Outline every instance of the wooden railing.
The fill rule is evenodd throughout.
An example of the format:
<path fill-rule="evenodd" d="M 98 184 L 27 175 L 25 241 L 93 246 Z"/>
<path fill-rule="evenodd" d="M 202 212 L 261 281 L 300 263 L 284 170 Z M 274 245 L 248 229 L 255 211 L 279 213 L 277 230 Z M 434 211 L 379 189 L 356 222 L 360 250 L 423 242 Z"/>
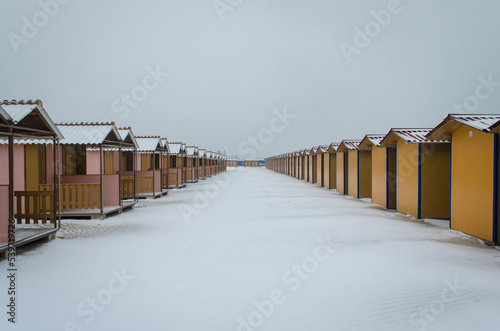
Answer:
<path fill-rule="evenodd" d="M 141 176 L 137 177 L 137 185 L 138 193 L 153 193 L 153 176 L 146 176 L 142 177 Z"/>
<path fill-rule="evenodd" d="M 61 184 L 60 187 L 61 200 L 60 202 L 62 211 L 80 209 L 101 209 L 101 191 L 100 184 Z M 53 191 L 54 189 L 53 184 L 41 184 L 39 188 L 43 191 Z"/>
<path fill-rule="evenodd" d="M 168 173 L 162 173 L 162 188 L 165 189 L 169 187 L 169 180 L 170 174 Z"/>
<path fill-rule="evenodd" d="M 16 191 L 15 194 L 17 205 L 15 217 L 17 220 L 17 224 L 31 224 L 31 219 L 36 223 L 41 222 L 46 224 L 48 220 L 51 224 L 56 224 L 56 215 L 54 205 L 54 191 Z"/>
<path fill-rule="evenodd" d="M 170 173 L 169 180 L 169 185 L 172 186 L 178 186 L 178 174 L 176 173 Z"/>
<path fill-rule="evenodd" d="M 135 199 L 136 194 L 135 193 L 134 177 L 122 177 L 123 197 L 123 199 Z"/>

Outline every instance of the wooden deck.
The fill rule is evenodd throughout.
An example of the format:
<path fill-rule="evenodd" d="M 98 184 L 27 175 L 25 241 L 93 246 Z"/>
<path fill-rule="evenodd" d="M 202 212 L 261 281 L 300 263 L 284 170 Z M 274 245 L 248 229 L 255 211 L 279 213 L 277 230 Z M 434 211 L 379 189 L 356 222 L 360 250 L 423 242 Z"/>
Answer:
<path fill-rule="evenodd" d="M 55 239 L 56 233 L 59 230 L 56 228 L 16 228 L 15 232 L 16 240 L 13 246 L 18 247 L 22 246 L 35 241 L 44 240 L 49 241 Z M 0 258 L 4 258 L 8 248 L 8 243 L 4 242 L 0 242 Z"/>
<path fill-rule="evenodd" d="M 77 209 L 67 210 L 61 213 L 61 218 L 86 217 L 92 219 L 96 218 L 105 219 L 108 215 L 116 213 L 120 213 L 126 209 L 133 208 L 136 202 L 133 200 L 123 200 L 123 206 L 105 206 L 103 209 L 103 214 L 101 214 L 101 210 L 96 208 L 92 209 Z"/>
<path fill-rule="evenodd" d="M 138 198 L 141 199 L 154 199 L 159 198 L 163 196 L 168 194 L 169 190 L 170 189 L 162 189 L 162 191 L 160 192 L 155 192 L 154 196 L 153 193 L 142 193 L 138 194 Z"/>

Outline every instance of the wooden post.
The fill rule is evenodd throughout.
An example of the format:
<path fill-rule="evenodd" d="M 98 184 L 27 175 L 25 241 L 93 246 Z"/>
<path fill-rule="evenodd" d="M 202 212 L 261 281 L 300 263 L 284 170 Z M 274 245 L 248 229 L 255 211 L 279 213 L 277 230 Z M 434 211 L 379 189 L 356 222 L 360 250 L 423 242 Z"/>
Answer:
<path fill-rule="evenodd" d="M 119 151 L 119 183 L 120 201 L 120 206 L 122 206 L 123 208 L 124 202 L 124 197 L 123 184 L 122 179 L 123 181 L 122 164 L 122 147 L 120 144 Z"/>
<path fill-rule="evenodd" d="M 152 161 L 153 165 L 153 181 L 152 185 L 153 197 L 154 199 L 156 191 L 155 188 L 155 184 L 156 166 L 155 168 L 156 164 L 155 160 L 156 158 L 156 154 L 154 150 L 153 152 L 153 157 Z"/>
<path fill-rule="evenodd" d="M 13 130 L 14 129 L 10 128 L 11 135 L 9 135 L 8 144 L 9 169 L 9 186 L 8 190 L 9 196 L 9 221 L 7 231 L 9 234 L 9 228 L 10 222 L 12 222 L 14 218 L 14 137 Z M 14 236 L 13 240 L 15 243 L 15 230 L 13 234 Z M 11 242 L 11 238 L 9 238 L 9 242 Z"/>
<path fill-rule="evenodd" d="M 103 146 L 101 143 L 100 148 L 100 192 L 101 192 L 100 196 L 101 206 L 100 205 L 101 217 L 105 216 L 104 215 L 104 191 L 103 193 L 104 187 L 103 183 L 104 173 L 104 163 L 103 150 Z"/>

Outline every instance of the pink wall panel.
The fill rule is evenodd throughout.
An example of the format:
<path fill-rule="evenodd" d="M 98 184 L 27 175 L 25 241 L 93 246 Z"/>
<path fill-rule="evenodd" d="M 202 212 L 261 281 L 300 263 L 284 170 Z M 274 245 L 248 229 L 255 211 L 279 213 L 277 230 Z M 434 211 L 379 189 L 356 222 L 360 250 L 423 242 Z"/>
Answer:
<path fill-rule="evenodd" d="M 8 240 L 8 208 L 9 210 L 8 201 L 8 186 L 0 186 L 0 242 L 7 242 Z M 4 155 L 0 153 L 0 157 Z"/>
<path fill-rule="evenodd" d="M 120 206 L 119 193 L 119 175 L 105 175 L 103 179 L 104 187 L 104 192 L 103 190 L 104 198 L 104 206 Z"/>
<path fill-rule="evenodd" d="M 100 152 L 98 151 L 87 151 L 86 155 L 87 161 L 87 174 L 91 175 L 100 174 Z"/>
<path fill-rule="evenodd" d="M 9 182 L 8 155 L 8 146 L 6 145 L 0 145 L 0 184 L 7 184 L 7 186 Z"/>

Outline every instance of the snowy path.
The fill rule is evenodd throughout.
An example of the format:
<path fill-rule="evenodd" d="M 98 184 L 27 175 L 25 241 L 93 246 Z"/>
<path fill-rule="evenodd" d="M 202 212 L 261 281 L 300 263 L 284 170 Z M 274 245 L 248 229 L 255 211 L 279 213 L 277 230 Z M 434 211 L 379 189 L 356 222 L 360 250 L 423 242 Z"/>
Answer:
<path fill-rule="evenodd" d="M 500 311 L 500 250 L 481 245 L 457 232 L 413 221 L 409 218 L 301 181 L 263 169 L 238 169 L 175 191 L 163 199 L 142 201 L 139 208 L 104 221 L 69 221 L 57 240 L 21 254 L 18 259 L 18 321 L 14 328 L 4 317 L 0 324 L 0 330 L 77 330 L 76 325 L 82 330 L 274 330 L 450 330 L 495 329 Z M 2 276 L 0 287 L 1 306 L 6 306 L 7 280 Z M 192 215 L 187 223 L 178 206 L 183 206 L 184 213 L 197 206 L 198 215 Z M 90 236 L 87 224 L 101 224 Z M 6 261 L 0 261 L 0 269 L 7 270 Z"/>

